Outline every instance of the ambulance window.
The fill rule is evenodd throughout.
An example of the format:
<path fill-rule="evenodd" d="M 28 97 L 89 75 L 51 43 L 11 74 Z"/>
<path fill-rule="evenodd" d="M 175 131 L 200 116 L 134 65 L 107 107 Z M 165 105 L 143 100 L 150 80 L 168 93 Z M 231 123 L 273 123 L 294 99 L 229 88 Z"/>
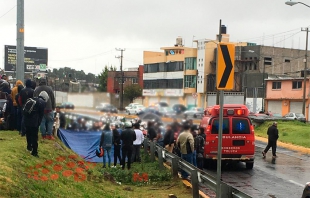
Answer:
<path fill-rule="evenodd" d="M 247 119 L 239 118 L 232 118 L 232 133 L 235 134 L 250 134 L 250 130 L 249 121 Z"/>
<path fill-rule="evenodd" d="M 219 120 L 218 118 L 214 118 L 212 121 L 212 128 L 211 133 L 214 134 L 218 134 L 219 126 Z M 227 118 L 223 118 L 223 134 L 229 134 L 229 119 Z"/>

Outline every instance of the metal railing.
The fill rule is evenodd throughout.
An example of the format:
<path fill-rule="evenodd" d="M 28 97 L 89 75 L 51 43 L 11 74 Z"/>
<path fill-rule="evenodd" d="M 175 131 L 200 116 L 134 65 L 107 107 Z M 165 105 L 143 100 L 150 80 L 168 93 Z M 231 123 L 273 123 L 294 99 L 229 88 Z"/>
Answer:
<path fill-rule="evenodd" d="M 191 178 L 192 192 L 193 198 L 199 198 L 199 184 L 204 184 L 210 189 L 215 192 L 217 187 L 216 178 L 213 176 L 197 168 L 191 164 L 174 154 L 169 152 L 165 149 L 159 145 L 154 142 L 145 139 L 144 144 L 144 152 L 148 154 L 148 148 L 150 148 L 150 157 L 151 161 L 155 161 L 155 153 L 157 153 L 158 160 L 160 169 L 164 169 L 164 160 L 168 161 L 171 165 L 171 172 L 174 177 L 178 177 L 178 173 L 179 169 L 181 169 L 189 174 Z M 222 192 L 220 197 L 227 198 L 250 198 L 252 197 L 244 193 L 222 181 L 220 182 Z"/>

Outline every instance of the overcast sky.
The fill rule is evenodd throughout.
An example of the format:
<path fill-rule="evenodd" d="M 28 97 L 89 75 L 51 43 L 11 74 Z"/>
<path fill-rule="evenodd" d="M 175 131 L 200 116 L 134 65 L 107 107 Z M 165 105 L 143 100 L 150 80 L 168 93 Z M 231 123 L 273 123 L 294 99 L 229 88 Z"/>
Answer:
<path fill-rule="evenodd" d="M 157 0 L 62 0 L 25 0 L 25 46 L 48 48 L 49 57 L 48 64 L 49 68 L 71 67 L 77 70 L 99 74 L 105 65 L 113 65 L 119 69 L 120 62 L 116 57 L 121 53 L 114 48 L 125 48 L 124 55 L 124 68 L 135 67 L 143 63 L 143 51 L 160 51 L 160 47 L 174 46 L 176 37 L 181 36 L 187 47 L 192 47 L 192 39 L 214 39 L 218 32 L 219 20 L 222 19 L 222 24 L 227 26 L 227 32 L 230 36 L 230 41 L 241 42 L 252 42 L 272 46 L 305 49 L 305 43 L 306 33 L 301 31 L 301 27 L 310 27 L 310 8 L 300 4 L 291 7 L 285 4 L 285 0 Z M 0 51 L 1 55 L 0 68 L 4 68 L 4 45 L 16 45 L 16 0 L 0 0 Z M 310 5 L 310 0 L 303 0 L 302 2 Z"/>

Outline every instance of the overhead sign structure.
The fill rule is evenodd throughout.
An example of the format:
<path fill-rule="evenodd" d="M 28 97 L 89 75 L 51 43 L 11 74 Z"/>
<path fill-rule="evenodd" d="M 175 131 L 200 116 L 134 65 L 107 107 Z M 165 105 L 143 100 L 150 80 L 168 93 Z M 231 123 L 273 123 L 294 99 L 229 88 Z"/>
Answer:
<path fill-rule="evenodd" d="M 48 49 L 46 48 L 32 47 L 24 47 L 24 71 L 30 73 L 35 70 L 46 71 L 48 63 Z M 15 72 L 16 70 L 16 46 L 9 45 L 5 45 L 4 47 L 5 49 L 4 54 L 5 52 L 4 58 L 5 56 L 4 66 L 4 70 L 7 72 Z"/>
<path fill-rule="evenodd" d="M 219 43 L 218 45 L 217 66 L 216 79 L 217 89 L 220 90 L 229 90 L 233 89 L 234 83 L 234 65 L 235 49 L 235 45 L 230 43 Z"/>

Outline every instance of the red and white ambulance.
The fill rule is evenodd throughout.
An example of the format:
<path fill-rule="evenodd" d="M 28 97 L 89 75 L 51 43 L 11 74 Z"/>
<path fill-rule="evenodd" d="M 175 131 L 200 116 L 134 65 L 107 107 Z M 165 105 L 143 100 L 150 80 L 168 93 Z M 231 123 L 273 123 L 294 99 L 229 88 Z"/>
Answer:
<path fill-rule="evenodd" d="M 246 169 L 252 169 L 254 164 L 255 144 L 254 126 L 252 125 L 251 121 L 248 116 L 249 112 L 248 108 L 242 104 L 223 104 L 223 124 L 222 147 L 222 161 L 237 161 L 246 162 Z M 201 121 L 200 126 L 204 128 L 206 136 L 204 151 L 204 156 L 206 160 L 217 160 L 218 139 L 219 121 L 220 106 L 216 105 L 206 108 L 204 112 L 204 116 Z"/>

